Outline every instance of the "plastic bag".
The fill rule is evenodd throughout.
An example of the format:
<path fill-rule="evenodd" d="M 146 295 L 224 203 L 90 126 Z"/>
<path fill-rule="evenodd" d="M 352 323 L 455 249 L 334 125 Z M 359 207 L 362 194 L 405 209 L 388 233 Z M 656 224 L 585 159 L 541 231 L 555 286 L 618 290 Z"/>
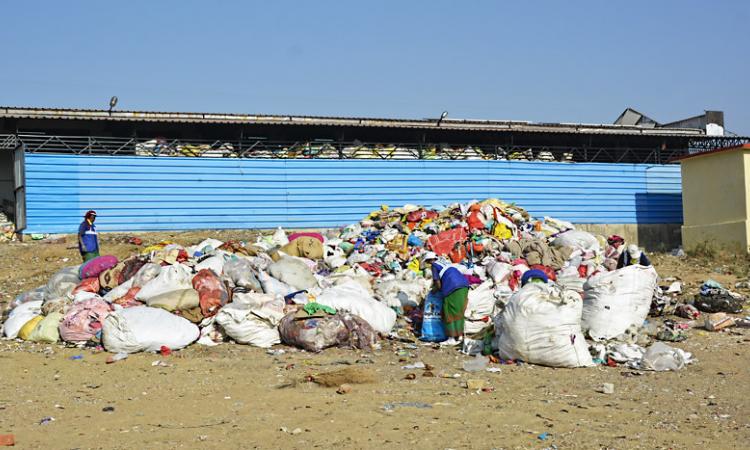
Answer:
<path fill-rule="evenodd" d="M 593 340 L 610 339 L 623 333 L 632 325 L 640 326 L 648 315 L 654 291 L 657 285 L 657 274 L 653 267 L 634 265 L 611 272 L 603 272 L 589 278 L 584 285 L 584 298 L 582 320 L 582 328 Z"/>
<path fill-rule="evenodd" d="M 518 359 L 531 363 L 554 367 L 581 367 L 594 365 L 580 326 L 582 303 L 580 295 L 572 291 L 560 290 L 556 285 L 529 283 L 514 294 L 496 321 L 496 342 L 500 357 L 506 359 Z"/>
<path fill-rule="evenodd" d="M 60 270 L 50 277 L 46 286 L 45 300 L 52 300 L 64 297 L 69 297 L 75 287 L 81 282 L 81 278 L 79 276 L 79 270 L 80 266 L 73 266 L 71 267 L 67 267 Z"/>
<path fill-rule="evenodd" d="M 196 325 L 183 318 L 170 313 L 162 309 L 140 306 L 115 311 L 106 317 L 103 328 L 102 337 L 104 346 L 107 351 L 114 353 L 134 353 L 142 351 L 157 351 L 164 345 L 172 350 L 184 348 L 199 337 L 200 331 Z"/>
<path fill-rule="evenodd" d="M 447 337 L 442 319 L 443 295 L 439 292 L 429 292 L 424 302 L 424 306 L 422 318 L 421 333 L 420 340 L 431 342 L 440 342 L 445 341 Z"/>
<path fill-rule="evenodd" d="M 356 281 L 351 279 L 334 286 L 323 290 L 316 300 L 318 303 L 332 307 L 338 310 L 343 310 L 348 311 L 368 322 L 376 331 L 386 334 L 389 333 L 395 324 L 397 316 L 395 311 L 375 299 Z"/>
<path fill-rule="evenodd" d="M 3 333 L 6 338 L 15 339 L 21 329 L 28 321 L 41 314 L 42 301 L 37 301 L 24 302 L 11 310 L 7 318 L 3 324 Z"/>
<path fill-rule="evenodd" d="M 327 315 L 322 317 L 300 318 L 296 317 L 296 313 L 291 313 L 282 318 L 279 327 L 280 339 L 286 344 L 296 346 L 311 352 L 319 352 L 326 348 L 335 346 L 342 347 L 349 347 L 363 349 L 372 349 L 376 343 L 377 335 L 367 322 L 353 314 L 339 311 L 336 315 Z"/>
<path fill-rule="evenodd" d="M 239 287 L 252 290 L 256 292 L 264 292 L 260 282 L 255 276 L 253 267 L 251 261 L 246 258 L 235 257 L 230 259 L 224 264 L 223 271 L 224 278 L 228 280 L 233 287 Z"/>
<path fill-rule="evenodd" d="M 661 342 L 656 342 L 645 351 L 641 360 L 630 364 L 633 367 L 642 370 L 667 371 L 674 371 L 682 369 L 687 364 L 692 363 L 692 357 L 691 353 L 686 352 L 680 349 L 671 347 Z"/>
<path fill-rule="evenodd" d="M 203 269 L 196 274 L 192 281 L 192 286 L 199 294 L 199 302 L 201 311 L 204 317 L 209 317 L 215 315 L 223 305 L 227 304 L 229 300 L 229 294 L 224 284 L 218 276 L 211 270 L 207 269 Z"/>
<path fill-rule="evenodd" d="M 33 290 L 25 292 L 20 294 L 10 303 L 9 307 L 10 309 L 14 308 L 23 303 L 34 301 L 43 301 L 45 297 L 46 287 L 42 286 Z"/>

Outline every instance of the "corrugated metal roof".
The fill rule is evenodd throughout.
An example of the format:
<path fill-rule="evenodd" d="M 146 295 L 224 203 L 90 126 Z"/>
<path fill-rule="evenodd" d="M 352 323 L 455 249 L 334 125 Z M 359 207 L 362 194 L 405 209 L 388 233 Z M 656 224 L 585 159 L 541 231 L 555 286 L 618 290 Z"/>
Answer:
<path fill-rule="evenodd" d="M 700 129 L 672 128 L 646 128 L 635 126 L 600 124 L 542 123 L 517 121 L 458 119 L 445 119 L 437 126 L 437 119 L 403 119 L 340 117 L 268 115 L 209 113 L 134 111 L 114 111 L 87 109 L 72 109 L 13 107 L 0 107 L 0 118 L 121 121 L 189 123 L 244 124 L 279 125 L 335 126 L 462 130 L 471 131 L 503 131 L 533 133 L 600 134 L 659 136 L 705 136 L 705 131 Z"/>
<path fill-rule="evenodd" d="M 684 160 L 693 158 L 701 156 L 705 156 L 729 151 L 738 150 L 750 150 L 750 144 L 744 144 L 744 145 L 722 148 L 717 148 L 712 150 L 694 153 L 687 155 L 682 156 L 671 159 L 670 162 L 684 161 Z"/>

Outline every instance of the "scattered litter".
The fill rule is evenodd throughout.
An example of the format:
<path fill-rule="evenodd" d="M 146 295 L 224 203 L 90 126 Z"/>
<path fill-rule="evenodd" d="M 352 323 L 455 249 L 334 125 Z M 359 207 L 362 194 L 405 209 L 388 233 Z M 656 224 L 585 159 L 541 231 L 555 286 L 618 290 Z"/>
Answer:
<path fill-rule="evenodd" d="M 704 322 L 704 328 L 709 331 L 719 331 L 723 329 L 735 326 L 735 318 L 726 314 L 726 313 L 721 312 L 707 315 Z"/>
<path fill-rule="evenodd" d="M 49 416 L 42 418 L 39 422 L 38 421 L 39 425 L 46 425 L 56 420 L 54 419 L 56 418 Z"/>
<path fill-rule="evenodd" d="M 121 352 L 116 354 L 108 356 L 106 360 L 106 364 L 111 364 L 128 358 L 128 353 Z"/>
<path fill-rule="evenodd" d="M 467 372 L 475 372 L 482 371 L 486 369 L 488 365 L 488 359 L 480 354 L 478 354 L 473 358 L 463 362 L 463 370 Z"/>
<path fill-rule="evenodd" d="M 426 366 L 424 362 L 418 361 L 418 362 L 411 364 L 403 366 L 401 368 L 406 370 L 425 369 L 426 369 Z"/>
<path fill-rule="evenodd" d="M 386 403 L 382 408 L 387 412 L 391 412 L 397 409 L 402 408 L 410 408 L 425 409 L 429 409 L 433 407 L 430 403 L 416 402 L 398 402 L 396 403 Z"/>
<path fill-rule="evenodd" d="M 479 390 L 483 389 L 486 385 L 486 381 L 485 380 L 477 379 L 470 379 L 466 380 L 466 388 L 473 391 Z"/>

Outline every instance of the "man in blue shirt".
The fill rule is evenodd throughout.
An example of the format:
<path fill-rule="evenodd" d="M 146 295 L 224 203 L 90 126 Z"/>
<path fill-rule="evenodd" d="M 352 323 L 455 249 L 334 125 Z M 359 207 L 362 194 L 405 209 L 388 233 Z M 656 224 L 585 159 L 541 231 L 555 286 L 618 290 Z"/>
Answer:
<path fill-rule="evenodd" d="M 78 237 L 79 251 L 84 263 L 100 255 L 99 252 L 98 237 L 94 223 L 96 219 L 96 211 L 90 210 L 85 213 L 84 220 L 80 225 L 78 232 Z"/>

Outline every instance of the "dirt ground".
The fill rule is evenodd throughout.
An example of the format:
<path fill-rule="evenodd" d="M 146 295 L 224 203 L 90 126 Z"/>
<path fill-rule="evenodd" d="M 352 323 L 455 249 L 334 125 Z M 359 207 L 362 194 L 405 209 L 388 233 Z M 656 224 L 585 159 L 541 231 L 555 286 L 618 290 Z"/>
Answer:
<path fill-rule="evenodd" d="M 665 373 L 637 372 L 624 368 L 555 369 L 529 365 L 490 365 L 501 369 L 499 373 L 465 373 L 461 366 L 466 358 L 455 350 L 438 349 L 418 343 L 383 341 L 381 349 L 371 354 L 345 350 L 329 350 L 316 355 L 276 345 L 286 353 L 275 355 L 254 347 L 230 344 L 209 348 L 195 345 L 166 357 L 154 354 L 136 354 L 114 364 L 105 364 L 107 353 L 61 346 L 0 341 L 0 434 L 13 433 L 18 448 L 103 448 L 107 449 L 156 448 L 486 448 L 747 448 L 750 436 L 750 329 L 733 329 L 717 333 L 690 329 L 688 341 L 674 345 L 693 353 L 698 361 L 681 371 Z M 40 286 L 56 269 L 79 262 L 74 239 L 0 244 L 0 301 L 6 303 L 22 291 Z M 747 279 L 748 260 L 729 256 L 680 259 L 669 255 L 654 255 L 654 264 L 662 277 L 675 276 L 687 282 L 687 295 L 692 295 L 704 279 L 712 278 L 728 286 Z M 374 382 L 352 385 L 350 393 L 336 394 L 337 387 L 323 387 L 307 379 L 341 369 L 360 372 L 351 381 L 372 377 Z M 249 231 L 139 235 L 148 245 L 166 237 L 187 245 L 206 237 L 251 239 Z M 108 253 L 125 256 L 139 248 L 127 243 L 124 235 L 104 235 L 102 246 Z M 421 370 L 404 370 L 402 366 L 419 361 L 433 366 L 431 378 Z M 466 381 L 483 380 L 488 388 L 481 392 L 465 388 Z M 602 382 L 615 384 L 613 395 L 598 392 Z"/>

